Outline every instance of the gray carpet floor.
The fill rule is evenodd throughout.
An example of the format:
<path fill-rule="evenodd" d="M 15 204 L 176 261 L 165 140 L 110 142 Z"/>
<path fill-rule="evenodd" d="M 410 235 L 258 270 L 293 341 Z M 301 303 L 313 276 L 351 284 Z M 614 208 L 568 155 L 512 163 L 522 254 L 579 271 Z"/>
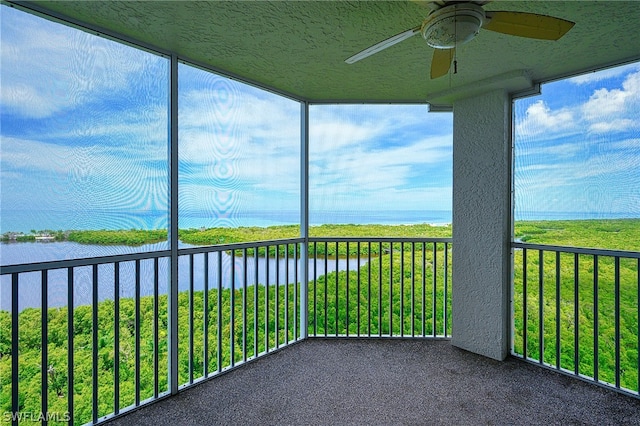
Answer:
<path fill-rule="evenodd" d="M 448 341 L 438 340 L 316 339 L 308 339 L 181 392 L 177 395 L 147 406 L 112 421 L 109 425 L 328 425 L 366 424 L 371 425 L 403 424 L 440 425 L 640 425 L 640 399 L 625 395 L 512 358 L 499 362 L 452 347 Z"/>

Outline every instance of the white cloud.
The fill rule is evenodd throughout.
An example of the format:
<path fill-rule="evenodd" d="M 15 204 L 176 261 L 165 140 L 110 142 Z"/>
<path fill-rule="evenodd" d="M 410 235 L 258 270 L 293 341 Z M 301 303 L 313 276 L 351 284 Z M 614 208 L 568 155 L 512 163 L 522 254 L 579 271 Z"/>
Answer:
<path fill-rule="evenodd" d="M 582 114 L 584 118 L 588 123 L 589 130 L 596 133 L 623 131 L 635 128 L 640 128 L 640 121 L 638 115 L 640 112 L 640 71 L 628 75 L 623 82 L 621 88 L 601 88 L 596 90 L 582 108 Z"/>
<path fill-rule="evenodd" d="M 451 161 L 451 117 L 427 115 L 426 108 L 401 106 L 322 105 L 310 108 L 310 194 L 313 199 L 344 200 L 333 208 L 343 209 L 347 206 L 385 203 L 404 186 L 426 188 L 431 182 L 421 169 Z M 296 197 L 300 190 L 299 127 L 299 108 L 296 103 L 288 100 L 264 98 L 243 88 L 229 88 L 229 84 L 221 84 L 223 92 L 212 90 L 191 90 L 181 97 L 180 136 L 180 157 L 188 170 L 190 186 L 209 182 L 208 192 L 219 186 L 234 183 L 238 197 L 248 188 L 255 191 L 253 197 L 246 194 L 241 198 L 253 199 L 256 204 L 264 198 L 256 193 L 277 194 L 281 197 Z M 225 117 L 225 121 L 215 117 L 215 102 L 231 102 L 225 91 L 232 93 L 234 112 Z M 198 204 L 197 192 L 193 192 L 189 203 Z M 446 136 L 423 136 L 431 133 L 446 133 Z M 408 197 L 402 204 L 411 204 L 415 198 Z M 441 122 L 449 123 L 448 134 Z M 425 178 L 421 183 L 415 183 L 421 177 Z M 429 127 L 424 123 L 438 123 Z M 411 190 L 412 195 L 420 191 Z"/>
<path fill-rule="evenodd" d="M 598 134 L 624 132 L 640 128 L 640 65 L 632 67 L 621 67 L 628 73 L 619 87 L 604 86 L 594 89 L 586 101 L 579 103 L 580 99 L 571 98 L 566 101 L 565 106 L 554 109 L 550 108 L 545 100 L 539 100 L 528 106 L 523 117 L 515 123 L 516 134 L 517 138 L 528 138 L 544 140 L 549 140 L 572 135 L 593 133 Z M 622 75 L 620 69 L 615 69 L 615 75 Z M 563 96 L 561 91 L 557 96 Z"/>
<path fill-rule="evenodd" d="M 343 106 L 317 106 L 311 112 L 312 122 L 310 132 L 310 201 L 314 209 L 325 210 L 368 210 L 381 208 L 408 209 L 451 209 L 451 178 L 434 177 L 433 168 L 451 170 L 452 132 L 450 115 L 429 115 L 419 106 Z M 447 189 L 435 191 L 436 186 Z"/>
<path fill-rule="evenodd" d="M 615 119 L 611 121 L 604 121 L 596 122 L 590 125 L 589 128 L 590 132 L 598 133 L 621 132 L 632 129 L 639 124 L 633 120 L 629 119 Z"/>
<path fill-rule="evenodd" d="M 450 170 L 451 154 L 451 137 L 435 137 L 416 141 L 410 141 L 405 145 L 372 151 L 363 150 L 363 144 L 352 146 L 350 150 L 343 154 L 327 153 L 311 163 L 310 176 L 310 193 L 315 203 L 329 202 L 321 199 L 332 199 L 340 204 L 334 208 L 371 208 L 383 206 L 392 206 L 397 209 L 410 207 L 419 208 L 428 200 L 439 205 L 444 201 L 445 208 L 450 208 L 451 186 L 444 186 L 447 191 L 438 191 L 437 201 L 428 195 L 434 190 L 428 188 L 451 184 L 449 178 L 443 182 L 436 180 L 425 170 L 433 166 Z"/>
<path fill-rule="evenodd" d="M 385 129 L 379 125 L 361 124 L 344 120 L 332 122 L 321 122 L 314 120 L 310 126 L 310 139 L 309 146 L 311 155 L 321 155 L 331 152 L 338 153 L 345 149 L 356 146 L 361 143 L 375 138 Z"/>
<path fill-rule="evenodd" d="M 2 137 L 2 184 L 11 189 L 10 199 L 31 199 L 61 207 L 75 203 L 113 208 L 167 206 L 167 170 L 161 166 L 167 159 L 167 121 L 165 105 L 138 94 L 141 76 L 166 80 L 166 72 L 155 56 L 3 7 L 2 42 L 2 88 L 0 100 L 4 115 L 33 120 L 43 129 L 41 138 L 28 132 Z M 221 202 L 250 209 L 299 204 L 300 182 L 300 103 L 205 72 L 203 81 L 189 80 L 202 71 L 180 64 L 181 85 L 179 120 L 180 191 L 181 207 L 206 208 Z M 310 107 L 310 170 L 313 200 L 341 201 L 337 208 L 417 207 L 423 202 L 451 204 L 450 178 L 438 182 L 426 171 L 451 167 L 451 114 L 428 114 L 426 106 L 386 105 L 324 105 Z M 114 107 L 108 101 L 121 95 L 139 100 L 134 107 Z M 86 105 L 97 100 L 105 102 L 95 111 Z M 54 182 L 46 187 L 42 182 Z"/>
<path fill-rule="evenodd" d="M 558 161 L 543 154 L 543 149 L 529 157 L 516 158 L 516 178 L 515 183 L 516 211 L 527 211 L 610 212 L 630 213 L 637 210 L 640 202 L 640 193 L 637 189 L 640 185 L 640 141 L 636 139 L 628 139 L 619 141 L 602 140 L 589 146 L 582 143 L 583 150 L 576 154 L 574 158 L 564 161 Z"/>
<path fill-rule="evenodd" d="M 524 137 L 532 137 L 545 134 L 564 134 L 576 131 L 576 121 L 574 112 L 566 108 L 559 109 L 554 111 L 549 108 L 544 101 L 539 100 L 527 108 L 524 119 L 516 124 L 516 131 L 519 136 Z"/>
<path fill-rule="evenodd" d="M 158 72 L 157 64 L 162 62 L 158 57 L 105 39 L 9 8 L 2 7 L 2 48 L 0 52 L 2 86 L 0 101 L 3 109 L 23 117 L 42 118 L 76 107 L 89 101 L 129 86 L 132 75 Z"/>
<path fill-rule="evenodd" d="M 584 152 L 584 145 L 579 143 L 575 143 L 567 142 L 569 143 L 564 143 L 549 145 L 537 144 L 533 144 L 526 146 L 519 146 L 515 155 L 544 157 L 554 161 L 561 159 L 572 158 L 583 152 Z"/>
<path fill-rule="evenodd" d="M 130 210 L 146 210 L 154 208 L 167 208 L 167 171 L 154 168 L 147 163 L 148 157 L 122 155 L 103 145 L 77 147 L 2 136 L 0 149 L 2 153 L 0 160 L 3 188 L 12 188 L 2 191 L 3 204 L 12 205 L 36 205 L 43 209 L 63 210 L 67 208 L 102 208 Z"/>

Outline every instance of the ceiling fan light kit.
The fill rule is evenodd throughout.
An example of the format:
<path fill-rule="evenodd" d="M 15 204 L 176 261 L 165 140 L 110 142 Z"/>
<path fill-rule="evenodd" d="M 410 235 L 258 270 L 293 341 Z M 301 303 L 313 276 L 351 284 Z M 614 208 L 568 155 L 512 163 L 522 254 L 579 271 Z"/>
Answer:
<path fill-rule="evenodd" d="M 436 49 L 450 49 L 462 44 L 466 43 L 471 40 L 477 35 L 485 20 L 485 15 L 484 10 L 480 6 L 470 3 L 466 3 L 437 10 L 431 14 L 423 24 L 421 29 L 421 33 L 428 45 Z"/>
<path fill-rule="evenodd" d="M 435 48 L 432 60 L 430 77 L 434 79 L 447 74 L 453 61 L 456 47 L 468 42 L 477 36 L 481 28 L 490 31 L 528 38 L 544 40 L 558 40 L 574 26 L 574 22 L 555 17 L 526 12 L 508 11 L 493 11 L 485 12 L 483 6 L 489 1 L 467 2 L 441 0 L 432 2 L 433 10 L 420 26 L 410 29 L 377 43 L 345 60 L 346 64 L 352 64 L 370 56 L 420 33 L 430 47 Z"/>

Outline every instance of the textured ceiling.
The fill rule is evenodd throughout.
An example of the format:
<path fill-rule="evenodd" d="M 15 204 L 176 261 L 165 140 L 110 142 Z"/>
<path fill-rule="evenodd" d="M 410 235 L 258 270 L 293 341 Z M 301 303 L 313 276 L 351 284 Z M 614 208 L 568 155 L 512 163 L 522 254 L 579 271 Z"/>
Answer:
<path fill-rule="evenodd" d="M 36 1 L 25 4 L 115 35 L 140 42 L 164 52 L 176 52 L 180 58 L 245 79 L 304 100 L 320 102 L 430 102 L 447 105 L 458 96 L 504 85 L 510 90 L 523 90 L 532 81 L 543 81 L 624 61 L 640 59 L 640 5 L 636 2 L 594 1 L 493 1 L 484 6 L 486 10 L 526 11 L 554 16 L 576 22 L 575 27 L 559 41 L 542 41 L 504 35 L 484 30 L 472 41 L 457 50 L 458 72 L 430 81 L 429 74 L 432 50 L 418 35 L 352 65 L 344 64 L 344 59 L 379 41 L 420 24 L 430 10 L 425 1 L 222 1 L 200 2 L 185 1 L 141 2 L 104 1 Z"/>

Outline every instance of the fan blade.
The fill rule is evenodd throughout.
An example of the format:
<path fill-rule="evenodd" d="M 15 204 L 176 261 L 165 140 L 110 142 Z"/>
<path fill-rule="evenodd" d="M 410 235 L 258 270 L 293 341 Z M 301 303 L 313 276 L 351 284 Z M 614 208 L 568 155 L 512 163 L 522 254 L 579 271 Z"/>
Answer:
<path fill-rule="evenodd" d="M 520 12 L 502 11 L 492 12 L 486 11 L 487 22 L 481 27 L 488 30 L 506 34 L 536 39 L 553 40 L 557 40 L 564 36 L 576 23 L 562 19 L 538 14 Z"/>
<path fill-rule="evenodd" d="M 432 79 L 438 78 L 447 74 L 449 71 L 455 52 L 455 48 L 450 49 L 435 49 L 432 59 L 431 66 L 431 70 L 430 74 Z"/>
<path fill-rule="evenodd" d="M 419 26 L 408 30 L 386 39 L 354 55 L 346 59 L 345 61 L 347 64 L 351 64 L 374 54 L 411 37 L 420 32 L 421 27 Z"/>

